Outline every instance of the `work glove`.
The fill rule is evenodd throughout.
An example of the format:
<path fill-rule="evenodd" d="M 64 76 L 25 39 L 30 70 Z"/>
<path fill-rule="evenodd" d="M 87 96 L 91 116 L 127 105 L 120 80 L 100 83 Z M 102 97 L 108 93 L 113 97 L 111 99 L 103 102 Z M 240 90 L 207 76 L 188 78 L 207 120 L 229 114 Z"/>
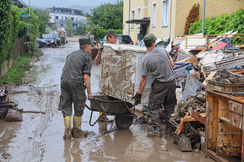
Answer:
<path fill-rule="evenodd" d="M 101 53 L 102 53 L 102 51 L 104 47 L 103 48 L 103 43 L 99 43 L 98 46 L 98 52 Z"/>
<path fill-rule="evenodd" d="M 141 94 L 138 94 L 138 91 L 136 94 L 132 99 L 135 99 L 135 105 L 139 105 L 137 104 L 141 103 Z"/>

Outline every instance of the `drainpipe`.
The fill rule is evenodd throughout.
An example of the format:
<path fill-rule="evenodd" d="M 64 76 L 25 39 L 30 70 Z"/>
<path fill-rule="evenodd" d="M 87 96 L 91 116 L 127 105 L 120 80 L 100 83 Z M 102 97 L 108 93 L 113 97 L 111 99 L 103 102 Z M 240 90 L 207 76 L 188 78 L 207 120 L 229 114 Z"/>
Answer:
<path fill-rule="evenodd" d="M 169 10 L 168 23 L 168 38 L 172 37 L 171 36 L 171 13 L 172 15 L 171 11 L 172 5 L 171 0 L 169 0 Z"/>
<path fill-rule="evenodd" d="M 205 10 L 206 0 L 204 0 L 203 5 L 203 14 L 202 27 L 202 35 L 204 35 L 204 31 L 205 19 Z"/>
<path fill-rule="evenodd" d="M 129 16 L 128 20 L 130 20 L 130 8 L 131 0 L 129 0 Z M 130 35 L 130 24 L 128 22 L 128 35 Z"/>

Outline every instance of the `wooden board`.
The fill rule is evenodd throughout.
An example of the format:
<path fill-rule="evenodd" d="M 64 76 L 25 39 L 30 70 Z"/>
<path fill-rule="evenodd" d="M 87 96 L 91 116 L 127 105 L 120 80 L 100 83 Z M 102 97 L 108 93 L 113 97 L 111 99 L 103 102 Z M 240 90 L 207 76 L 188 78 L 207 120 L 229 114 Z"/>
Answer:
<path fill-rule="evenodd" d="M 206 87 L 207 83 L 208 80 L 212 80 L 214 76 L 217 72 L 218 71 L 213 71 L 213 73 L 212 71 L 204 81 L 203 83 Z"/>

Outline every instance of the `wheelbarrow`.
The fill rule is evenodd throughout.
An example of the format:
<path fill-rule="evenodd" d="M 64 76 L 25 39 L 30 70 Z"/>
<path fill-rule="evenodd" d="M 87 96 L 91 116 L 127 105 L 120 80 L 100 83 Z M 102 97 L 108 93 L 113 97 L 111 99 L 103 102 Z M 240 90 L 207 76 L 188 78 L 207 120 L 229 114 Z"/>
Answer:
<path fill-rule="evenodd" d="M 135 115 L 135 106 L 133 110 L 133 106 L 131 103 L 120 100 L 106 95 L 100 95 L 98 96 L 93 96 L 94 99 L 90 100 L 90 107 L 86 105 L 86 106 L 91 112 L 89 123 L 90 126 L 94 126 L 98 121 L 101 117 L 103 115 L 113 115 L 115 116 L 114 120 L 116 125 L 119 129 L 126 129 L 130 127 L 133 121 L 133 118 L 138 116 Z M 92 116 L 94 111 L 97 111 L 102 112 L 102 113 L 94 123 L 91 122 Z M 105 118 L 105 125 L 107 131 L 107 122 Z"/>

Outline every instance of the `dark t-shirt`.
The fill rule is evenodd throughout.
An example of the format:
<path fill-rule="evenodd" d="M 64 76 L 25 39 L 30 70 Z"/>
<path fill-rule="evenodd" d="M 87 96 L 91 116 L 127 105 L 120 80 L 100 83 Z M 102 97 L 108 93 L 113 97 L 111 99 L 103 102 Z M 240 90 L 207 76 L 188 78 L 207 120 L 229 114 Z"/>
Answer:
<path fill-rule="evenodd" d="M 175 74 L 172 67 L 170 63 L 170 57 L 167 51 L 162 47 L 156 47 L 147 52 L 147 53 L 143 59 L 142 61 L 141 72 L 142 76 L 147 76 L 150 71 L 158 82 L 169 82 L 175 79 Z"/>
<path fill-rule="evenodd" d="M 62 71 L 61 80 L 69 80 L 74 81 L 80 83 L 84 83 L 84 74 L 91 76 L 91 58 L 89 54 L 88 55 L 84 49 L 81 49 L 77 51 L 71 53 L 67 56 L 65 65 Z"/>

